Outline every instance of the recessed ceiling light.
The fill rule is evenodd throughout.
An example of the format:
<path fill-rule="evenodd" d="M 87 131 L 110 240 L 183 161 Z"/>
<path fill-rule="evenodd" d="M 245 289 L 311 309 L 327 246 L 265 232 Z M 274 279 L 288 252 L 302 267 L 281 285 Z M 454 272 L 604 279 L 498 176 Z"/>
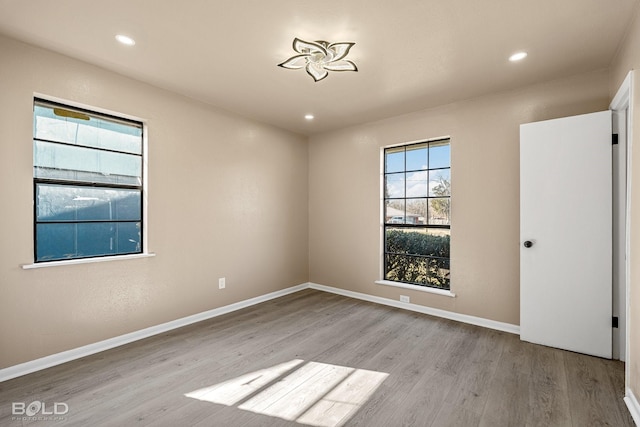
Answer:
<path fill-rule="evenodd" d="M 509 57 L 509 61 L 514 62 L 520 61 L 521 60 L 527 57 L 527 52 L 518 52 L 516 53 L 515 53 Z"/>
<path fill-rule="evenodd" d="M 310 114 L 307 114 L 303 117 L 307 120 L 312 120 L 314 119 L 314 115 Z"/>
<path fill-rule="evenodd" d="M 129 37 L 125 35 L 119 34 L 115 36 L 116 40 L 121 43 L 128 46 L 132 46 L 135 45 L 135 40 L 134 40 L 130 37 Z"/>

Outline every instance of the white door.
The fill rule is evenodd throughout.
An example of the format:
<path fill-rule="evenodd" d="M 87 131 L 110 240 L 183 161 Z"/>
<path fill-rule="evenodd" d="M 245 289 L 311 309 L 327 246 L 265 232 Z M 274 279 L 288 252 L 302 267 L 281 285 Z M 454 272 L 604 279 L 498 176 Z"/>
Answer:
<path fill-rule="evenodd" d="M 521 305 L 520 334 L 522 340 L 611 359 L 612 343 L 612 175 L 611 111 L 520 125 L 520 219 Z"/>

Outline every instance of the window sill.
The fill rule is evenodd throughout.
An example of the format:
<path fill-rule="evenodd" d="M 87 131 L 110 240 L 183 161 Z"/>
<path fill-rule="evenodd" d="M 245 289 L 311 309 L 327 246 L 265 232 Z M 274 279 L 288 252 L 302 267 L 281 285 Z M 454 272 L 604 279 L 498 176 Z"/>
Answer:
<path fill-rule="evenodd" d="M 26 270 L 31 269 L 43 268 L 70 265 L 102 262 L 124 260 L 133 259 L 154 257 L 156 253 L 143 253 L 141 254 L 136 254 L 112 256 L 89 258 L 66 260 L 43 262 L 21 265 L 22 269 Z"/>
<path fill-rule="evenodd" d="M 417 291 L 431 293 L 444 296 L 451 297 L 456 297 L 456 294 L 448 290 L 439 289 L 414 285 L 407 284 L 399 282 L 384 280 L 379 280 L 374 283 L 381 285 L 396 287 L 414 290 Z"/>

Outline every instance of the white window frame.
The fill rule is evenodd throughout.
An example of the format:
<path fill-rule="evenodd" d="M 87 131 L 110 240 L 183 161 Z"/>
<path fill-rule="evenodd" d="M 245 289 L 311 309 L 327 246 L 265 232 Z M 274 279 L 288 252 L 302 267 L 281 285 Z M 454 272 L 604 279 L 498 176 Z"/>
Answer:
<path fill-rule="evenodd" d="M 142 249 L 141 253 L 112 255 L 49 261 L 42 261 L 36 262 L 35 257 L 35 227 L 31 241 L 34 246 L 32 250 L 33 257 L 31 262 L 21 265 L 21 268 L 25 270 L 61 266 L 90 263 L 116 261 L 145 258 L 153 257 L 157 254 L 149 251 L 148 208 L 148 186 L 149 182 L 148 175 L 148 125 L 145 119 L 135 116 L 55 97 L 40 93 L 34 93 L 31 105 L 38 99 L 79 109 L 95 113 L 124 119 L 141 123 L 142 127 L 142 208 L 141 227 L 143 239 L 142 240 Z M 31 221 L 35 224 L 35 218 Z"/>
<path fill-rule="evenodd" d="M 423 143 L 427 143 L 436 142 L 442 140 L 449 140 L 449 145 L 451 148 L 451 137 L 447 135 L 434 138 L 411 141 L 388 145 L 380 148 L 380 216 L 380 223 L 379 237 L 380 235 L 379 256 L 380 263 L 379 274 L 380 280 L 375 280 L 375 284 L 419 291 L 449 297 L 457 297 L 451 288 L 451 282 L 449 290 L 426 286 L 395 281 L 385 280 L 385 228 L 386 224 L 385 211 L 385 153 L 387 149 L 398 147 L 403 147 Z M 452 170 L 451 160 L 450 158 L 449 169 Z M 451 230 L 451 225 L 448 229 Z"/>

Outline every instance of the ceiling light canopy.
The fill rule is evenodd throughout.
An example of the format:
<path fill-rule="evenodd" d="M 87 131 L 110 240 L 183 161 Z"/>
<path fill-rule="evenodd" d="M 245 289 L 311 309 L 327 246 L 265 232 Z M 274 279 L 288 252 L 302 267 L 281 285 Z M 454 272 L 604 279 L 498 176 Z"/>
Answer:
<path fill-rule="evenodd" d="M 135 45 L 135 39 L 134 41 L 131 37 L 121 34 L 119 34 L 115 36 L 116 40 L 121 43 L 128 46 L 132 46 Z"/>
<path fill-rule="evenodd" d="M 352 61 L 344 59 L 349 52 L 351 48 L 356 43 L 348 42 L 342 42 L 330 43 L 323 41 L 308 42 L 297 38 L 293 40 L 293 48 L 298 54 L 277 65 L 289 69 L 296 69 L 305 68 L 308 74 L 317 82 L 327 77 L 329 71 L 358 71 L 357 67 Z"/>

